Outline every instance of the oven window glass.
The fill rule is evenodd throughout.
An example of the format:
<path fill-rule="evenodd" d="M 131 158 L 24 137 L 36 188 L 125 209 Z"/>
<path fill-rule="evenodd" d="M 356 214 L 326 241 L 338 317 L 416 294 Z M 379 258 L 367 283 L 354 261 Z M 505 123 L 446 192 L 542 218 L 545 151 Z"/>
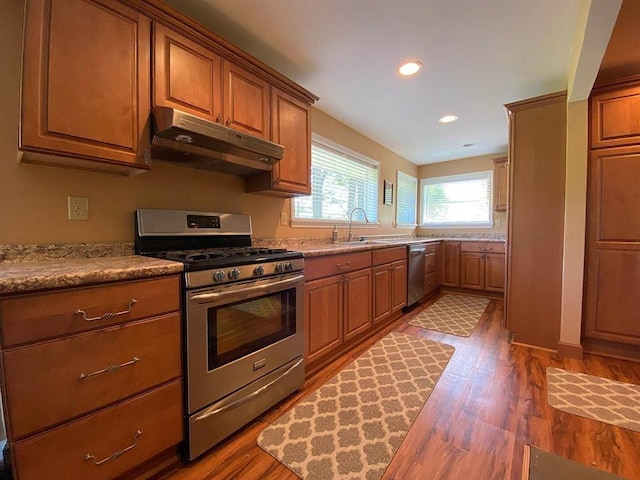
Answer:
<path fill-rule="evenodd" d="M 208 309 L 208 369 L 212 370 L 258 350 L 296 333 L 296 321 L 295 288 L 284 291 L 231 304 Z"/>

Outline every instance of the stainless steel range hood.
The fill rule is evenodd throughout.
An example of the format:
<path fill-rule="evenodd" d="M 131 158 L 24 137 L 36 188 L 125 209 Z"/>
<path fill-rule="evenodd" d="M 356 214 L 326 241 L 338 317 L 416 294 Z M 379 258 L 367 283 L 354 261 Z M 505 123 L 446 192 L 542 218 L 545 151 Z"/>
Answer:
<path fill-rule="evenodd" d="M 155 107 L 153 111 L 154 125 L 154 134 L 151 152 L 152 159 L 166 161 L 202 170 L 215 171 L 246 177 L 270 171 L 273 165 L 283 157 L 284 147 L 261 138 L 235 131 L 227 127 L 169 107 Z"/>

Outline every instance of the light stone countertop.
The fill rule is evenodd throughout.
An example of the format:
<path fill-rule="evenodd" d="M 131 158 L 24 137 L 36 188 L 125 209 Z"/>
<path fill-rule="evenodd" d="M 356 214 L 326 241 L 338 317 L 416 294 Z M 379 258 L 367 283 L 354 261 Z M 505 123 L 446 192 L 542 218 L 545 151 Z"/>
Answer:
<path fill-rule="evenodd" d="M 90 259 L 78 259 L 47 261 L 31 261 L 15 263 L 0 263 L 0 294 L 23 293 L 47 289 L 76 286 L 122 280 L 142 278 L 181 273 L 183 269 L 182 263 L 141 256 L 133 256 L 105 257 Z"/>
<path fill-rule="evenodd" d="M 362 251 L 373 250 L 419 243 L 429 243 L 443 241 L 482 242 L 505 243 L 505 239 L 488 238 L 484 237 L 444 238 L 418 237 L 409 239 L 364 241 L 360 243 L 322 243 L 306 245 L 293 245 L 288 248 L 302 252 L 305 258 L 347 253 L 352 253 Z"/>

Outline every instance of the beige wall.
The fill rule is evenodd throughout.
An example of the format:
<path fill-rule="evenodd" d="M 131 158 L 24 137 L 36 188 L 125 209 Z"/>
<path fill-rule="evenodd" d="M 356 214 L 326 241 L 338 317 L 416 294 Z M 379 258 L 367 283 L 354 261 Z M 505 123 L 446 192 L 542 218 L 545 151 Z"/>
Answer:
<path fill-rule="evenodd" d="M 418 170 L 418 178 L 421 179 L 476 172 L 492 170 L 494 166 L 493 159 L 507 156 L 506 152 L 503 154 L 498 154 L 470 157 L 453 161 L 430 164 L 420 166 Z M 506 233 L 506 212 L 497 212 L 493 211 L 494 224 L 494 228 L 475 228 L 419 229 L 419 232 L 426 234 L 443 233 L 461 234 L 474 233 Z"/>
<path fill-rule="evenodd" d="M 0 21 L 0 56 L 2 63 L 0 78 L 0 103 L 3 113 L 0 117 L 0 244 L 34 244 L 106 241 L 133 241 L 133 211 L 138 208 L 173 208 L 246 213 L 252 215 L 255 238 L 319 236 L 329 237 L 330 229 L 303 229 L 280 226 L 280 212 L 290 213 L 290 200 L 260 194 L 244 194 L 242 178 L 227 175 L 205 172 L 154 162 L 151 172 L 130 178 L 49 167 L 20 164 L 17 160 L 21 43 L 23 4 L 19 0 L 6 3 Z M 397 167 L 415 176 L 418 167 L 319 111 L 313 110 L 312 129 L 330 139 L 381 162 L 381 181 L 385 179 L 394 181 Z M 72 222 L 66 219 L 68 195 L 89 197 L 89 221 Z M 394 207 L 380 205 L 382 226 L 369 233 L 385 233 L 393 231 Z"/>

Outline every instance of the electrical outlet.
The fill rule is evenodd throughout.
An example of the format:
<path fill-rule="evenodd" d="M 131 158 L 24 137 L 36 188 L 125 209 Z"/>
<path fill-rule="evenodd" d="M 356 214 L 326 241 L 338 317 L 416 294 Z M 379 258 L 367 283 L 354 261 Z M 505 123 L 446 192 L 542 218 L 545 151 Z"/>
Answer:
<path fill-rule="evenodd" d="M 68 220 L 88 220 L 88 198 L 84 197 L 78 197 L 68 196 Z"/>
<path fill-rule="evenodd" d="M 283 212 L 285 211 L 281 212 L 280 220 L 280 224 L 283 226 L 287 226 L 288 224 L 288 216 L 287 212 Z"/>
<path fill-rule="evenodd" d="M 495 219 L 494 223 L 496 227 L 501 227 L 501 219 Z"/>

